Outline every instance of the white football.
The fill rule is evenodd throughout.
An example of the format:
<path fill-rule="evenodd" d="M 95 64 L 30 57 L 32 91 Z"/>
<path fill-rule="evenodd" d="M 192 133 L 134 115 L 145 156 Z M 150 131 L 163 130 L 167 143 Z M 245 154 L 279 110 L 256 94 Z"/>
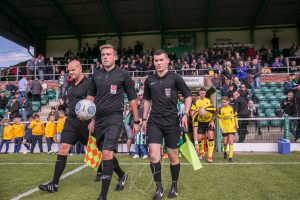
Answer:
<path fill-rule="evenodd" d="M 75 110 L 77 117 L 81 119 L 88 120 L 95 116 L 96 111 L 96 107 L 94 103 L 92 101 L 85 99 L 84 99 L 80 101 L 76 104 Z"/>

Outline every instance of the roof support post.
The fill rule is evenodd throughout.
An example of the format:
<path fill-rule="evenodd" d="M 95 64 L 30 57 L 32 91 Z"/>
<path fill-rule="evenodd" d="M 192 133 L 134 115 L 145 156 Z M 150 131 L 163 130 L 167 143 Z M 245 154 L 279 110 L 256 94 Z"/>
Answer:
<path fill-rule="evenodd" d="M 209 38 L 208 34 L 209 30 L 208 32 L 209 23 L 211 19 L 213 3 L 213 0 L 208 0 L 208 4 L 206 16 L 205 31 L 205 48 L 208 48 L 209 44 L 208 43 L 208 36 Z"/>
<path fill-rule="evenodd" d="M 110 8 L 109 7 L 108 2 L 105 0 L 101 0 L 101 3 L 102 7 L 104 10 L 106 14 L 106 15 L 110 21 L 110 23 L 114 28 L 114 29 L 119 36 L 121 33 L 120 27 L 119 26 L 115 19 L 115 18 Z"/>
<path fill-rule="evenodd" d="M 160 0 L 155 0 L 155 4 L 156 12 L 157 20 L 158 22 L 161 35 L 161 48 L 163 48 L 165 44 L 165 40 L 164 25 L 162 14 L 162 11 L 161 4 Z"/>
<path fill-rule="evenodd" d="M 256 27 L 262 16 L 266 9 L 268 5 L 270 0 L 262 0 L 260 4 L 259 8 L 256 13 L 253 21 L 252 22 L 250 26 L 251 27 L 250 30 L 251 31 L 250 34 L 250 41 L 253 45 L 255 42 L 254 33 L 256 29 Z"/>

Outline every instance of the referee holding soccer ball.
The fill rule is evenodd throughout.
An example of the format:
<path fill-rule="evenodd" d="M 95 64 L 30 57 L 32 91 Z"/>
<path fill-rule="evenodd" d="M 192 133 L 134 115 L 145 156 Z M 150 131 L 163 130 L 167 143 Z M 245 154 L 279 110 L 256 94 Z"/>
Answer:
<path fill-rule="evenodd" d="M 75 112 L 75 107 L 77 103 L 81 100 L 86 98 L 87 94 L 87 90 L 89 86 L 89 79 L 85 77 L 82 73 L 82 66 L 80 62 L 76 60 L 73 61 L 68 64 L 68 70 L 71 77 L 74 81 L 68 90 L 68 96 L 69 112 L 62 132 L 61 141 L 57 158 L 55 165 L 54 175 L 52 181 L 47 184 L 37 186 L 40 190 L 50 192 L 50 193 L 57 192 L 59 180 L 64 170 L 66 165 L 67 159 L 71 146 L 76 144 L 80 139 L 83 144 L 87 144 L 89 133 L 88 126 L 90 121 L 83 121 L 78 119 Z"/>
<path fill-rule="evenodd" d="M 135 90 L 134 83 L 127 71 L 123 70 L 115 65 L 115 61 L 118 59 L 116 49 L 111 45 L 107 44 L 100 47 L 102 64 L 103 68 L 94 74 L 89 85 L 87 98 L 96 104 L 96 115 L 89 125 L 89 129 L 93 134 L 96 139 L 98 149 L 102 151 L 103 169 L 101 176 L 102 182 L 102 186 L 100 195 L 98 199 L 102 200 L 106 199 L 113 172 L 114 171 L 118 174 L 119 178 L 115 191 L 119 191 L 123 190 L 126 181 L 129 176 L 121 170 L 118 161 L 114 155 L 114 151 L 117 147 L 118 138 L 120 134 L 123 122 L 124 95 L 127 94 L 133 114 L 134 118 L 133 135 L 137 134 L 139 131 L 139 126 L 140 122 L 138 117 L 137 102 L 137 96 Z"/>

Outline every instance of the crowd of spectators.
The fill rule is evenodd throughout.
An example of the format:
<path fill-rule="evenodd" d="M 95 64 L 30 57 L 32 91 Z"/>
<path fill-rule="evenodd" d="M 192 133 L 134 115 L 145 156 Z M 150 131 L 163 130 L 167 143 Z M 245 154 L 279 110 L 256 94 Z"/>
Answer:
<path fill-rule="evenodd" d="M 196 76 L 201 75 L 209 75 L 213 86 L 221 92 L 222 96 L 227 96 L 239 106 L 235 109 L 243 108 L 247 108 L 254 111 L 239 111 L 239 117 L 259 116 L 254 104 L 259 102 L 254 93 L 255 89 L 260 88 L 261 76 L 263 74 L 282 72 L 287 72 L 287 61 L 290 65 L 291 79 L 284 84 L 286 94 L 291 90 L 297 88 L 298 82 L 295 77 L 294 73 L 300 69 L 299 64 L 299 59 L 295 59 L 287 60 L 283 54 L 274 56 L 273 52 L 263 46 L 257 50 L 242 45 L 234 47 L 219 47 L 217 46 L 207 49 L 185 52 L 180 56 L 173 52 L 169 52 L 170 64 L 170 69 L 182 75 Z M 38 55 L 27 62 L 26 67 L 20 70 L 20 74 L 24 74 L 18 82 L 18 86 L 14 85 L 10 81 L 2 82 L 0 94 L 0 110 L 6 110 L 0 114 L 1 119 L 5 117 L 11 119 L 20 117 L 23 121 L 27 121 L 29 117 L 33 115 L 31 102 L 40 100 L 42 94 L 47 93 L 47 84 L 43 81 L 46 79 L 57 80 L 59 88 L 58 98 L 64 98 L 66 94 L 67 88 L 72 81 L 66 74 L 66 64 L 75 58 L 81 60 L 83 64 L 84 72 L 94 72 L 102 68 L 101 62 L 99 60 L 99 48 L 95 44 L 92 50 L 87 44 L 75 55 L 69 50 L 64 56 L 64 60 L 59 60 L 51 58 L 45 60 L 43 55 Z M 137 76 L 146 76 L 153 73 L 154 69 L 153 60 L 153 53 L 154 49 L 145 51 L 139 41 L 134 48 L 123 49 L 118 51 L 119 57 L 117 64 L 122 68 Z M 285 56 L 300 56 L 300 47 L 293 45 Z M 138 92 L 143 90 L 143 81 L 139 78 L 136 82 L 136 88 Z M 241 125 L 240 142 L 243 142 L 246 134 L 246 128 Z M 67 107 L 63 99 L 60 106 L 66 111 Z"/>
<path fill-rule="evenodd" d="M 249 76 L 254 58 L 261 67 L 261 73 L 265 74 L 281 72 L 283 73 L 292 72 L 296 72 L 300 70 L 300 58 L 288 59 L 286 57 L 300 56 L 300 47 L 293 44 L 290 48 L 280 51 L 273 51 L 262 46 L 258 49 L 242 45 L 225 47 L 220 46 L 216 46 L 206 49 L 192 50 L 188 52 L 184 52 L 182 55 L 178 55 L 174 52 L 169 52 L 170 64 L 170 69 L 175 71 L 183 75 L 212 75 L 217 72 L 220 76 L 225 71 L 224 73 L 238 73 L 244 79 Z M 58 58 L 51 57 L 46 59 L 40 54 L 36 57 L 34 57 L 26 63 L 26 67 L 21 67 L 18 73 L 22 75 L 26 74 L 32 79 L 37 76 L 40 80 L 48 79 L 52 80 L 57 79 L 62 70 L 66 71 L 66 66 L 72 59 L 79 59 L 83 64 L 83 71 L 86 73 L 91 73 L 102 68 L 100 57 L 99 46 L 95 44 L 91 49 L 87 43 L 75 54 L 70 50 L 65 53 L 64 57 Z M 134 76 L 145 76 L 153 73 L 154 68 L 153 61 L 153 53 L 155 49 L 149 50 L 145 50 L 138 40 L 134 48 L 129 47 L 117 51 L 119 57 L 117 64 L 122 68 L 129 71 Z M 13 68 L 8 71 L 2 70 L 2 80 L 6 80 L 5 75 L 11 75 L 10 80 L 16 80 L 13 76 L 17 74 L 16 68 Z M 226 70 L 226 66 L 229 60 L 231 63 L 231 69 Z M 289 69 L 286 68 L 289 64 Z"/>

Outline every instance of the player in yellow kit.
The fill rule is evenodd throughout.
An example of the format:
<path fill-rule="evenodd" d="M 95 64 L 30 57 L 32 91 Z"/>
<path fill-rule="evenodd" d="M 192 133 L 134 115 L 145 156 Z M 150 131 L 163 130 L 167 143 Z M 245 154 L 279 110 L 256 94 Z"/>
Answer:
<path fill-rule="evenodd" d="M 206 95 L 206 90 L 205 88 L 201 88 L 199 92 L 199 98 L 194 104 L 191 109 L 192 109 L 193 130 L 194 136 L 195 149 L 199 155 L 199 158 L 202 159 L 204 155 L 205 151 L 204 150 L 204 142 L 203 138 L 206 133 L 206 135 L 208 139 L 207 145 L 208 143 L 208 156 L 207 160 L 209 163 L 213 162 L 212 158 L 215 144 L 214 139 L 215 123 L 214 123 L 216 111 L 216 108 L 212 106 L 211 100 L 205 97 Z"/>
<path fill-rule="evenodd" d="M 63 130 L 66 119 L 65 112 L 61 110 L 59 112 L 59 117 L 57 121 L 56 139 L 56 142 L 59 144 L 60 143 L 62 130 Z"/>
<path fill-rule="evenodd" d="M 48 154 L 54 153 L 51 150 L 52 144 L 54 140 L 54 137 L 56 133 L 56 125 L 54 121 L 55 121 L 55 116 L 51 114 L 51 115 L 48 116 L 48 120 L 46 124 L 45 132 L 46 142 L 47 142 Z"/>
<path fill-rule="evenodd" d="M 7 154 L 9 149 L 9 145 L 10 143 L 13 139 L 13 127 L 14 126 L 10 125 L 10 121 L 9 119 L 5 119 L 3 123 L 4 125 L 3 133 L 3 137 L 2 141 L 0 145 L 0 152 L 1 152 L 3 145 L 6 144 L 5 154 Z"/>
<path fill-rule="evenodd" d="M 40 116 L 37 114 L 36 113 L 33 117 L 33 119 L 30 123 L 29 127 L 32 131 L 32 143 L 30 153 L 33 153 L 34 151 L 35 146 L 38 141 L 39 144 L 39 148 L 41 153 L 43 153 L 42 140 L 42 138 L 44 134 L 45 129 L 44 127 L 44 123 L 40 120 Z"/>
<path fill-rule="evenodd" d="M 24 136 L 25 136 L 25 128 L 24 124 L 21 123 L 21 119 L 19 118 L 15 118 L 14 121 L 13 129 L 14 137 L 15 146 L 14 147 L 14 154 L 18 154 L 20 151 Z"/>
<path fill-rule="evenodd" d="M 229 162 L 233 162 L 233 144 L 235 136 L 235 134 L 237 131 L 238 127 L 238 123 L 237 114 L 234 110 L 229 104 L 229 98 L 225 95 L 222 99 L 222 108 L 218 111 L 218 116 L 220 120 L 220 126 L 222 133 L 223 137 L 224 153 L 224 159 L 227 159 L 228 155 L 227 148 L 229 143 Z"/>

